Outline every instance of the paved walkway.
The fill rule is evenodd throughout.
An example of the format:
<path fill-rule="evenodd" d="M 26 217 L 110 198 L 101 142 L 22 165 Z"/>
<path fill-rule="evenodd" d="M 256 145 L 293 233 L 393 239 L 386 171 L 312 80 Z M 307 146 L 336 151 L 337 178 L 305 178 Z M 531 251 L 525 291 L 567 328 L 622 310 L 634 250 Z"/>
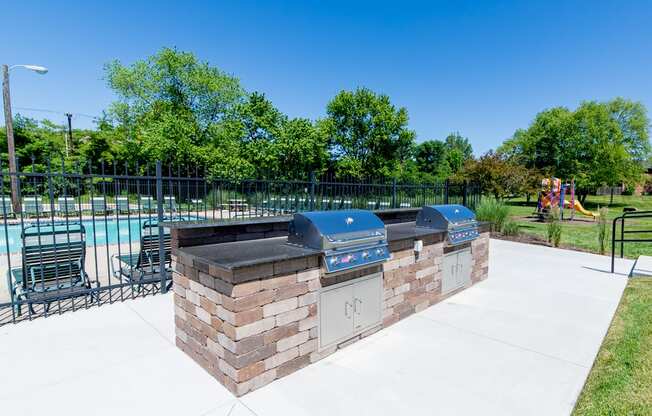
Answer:
<path fill-rule="evenodd" d="M 423 415 L 569 415 L 591 366 L 626 283 L 624 275 L 608 275 L 609 258 L 576 252 L 491 240 L 490 279 L 289 376 L 237 400 L 173 345 L 172 304 L 170 296 L 157 296 L 0 328 L 0 410 L 11 416 L 53 414 L 80 415 L 241 415 Z M 631 261 L 618 261 L 618 270 L 625 273 L 632 265 Z"/>

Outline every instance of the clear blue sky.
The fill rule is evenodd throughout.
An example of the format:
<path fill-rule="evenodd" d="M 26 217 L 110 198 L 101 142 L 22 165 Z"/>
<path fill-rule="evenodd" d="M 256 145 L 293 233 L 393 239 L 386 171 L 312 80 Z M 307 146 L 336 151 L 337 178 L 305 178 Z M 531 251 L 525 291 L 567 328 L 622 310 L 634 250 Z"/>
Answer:
<path fill-rule="evenodd" d="M 38 63 L 51 68 L 45 77 L 24 71 L 12 71 L 13 107 L 48 109 L 59 112 L 53 114 L 14 110 L 27 115 L 63 123 L 63 113 L 98 115 L 114 99 L 103 80 L 102 64 L 116 58 L 126 64 L 145 57 L 168 45 L 191 52 L 239 78 L 246 89 L 263 91 L 287 115 L 314 118 L 323 117 L 327 101 L 340 90 L 363 86 L 388 94 L 396 105 L 407 107 L 418 140 L 442 138 L 453 130 L 469 137 L 478 154 L 498 145 L 520 127 L 526 127 L 537 112 L 555 105 L 574 107 L 582 100 L 605 100 L 619 95 L 637 100 L 652 108 L 652 1 L 451 1 L 404 2 L 302 1 L 269 3 L 237 1 L 174 2 L 102 1 L 39 2 L 26 0 L 9 2 L 3 6 L 3 39 L 0 43 L 0 63 Z M 88 117 L 76 116 L 73 123 L 81 128 L 92 124 Z"/>

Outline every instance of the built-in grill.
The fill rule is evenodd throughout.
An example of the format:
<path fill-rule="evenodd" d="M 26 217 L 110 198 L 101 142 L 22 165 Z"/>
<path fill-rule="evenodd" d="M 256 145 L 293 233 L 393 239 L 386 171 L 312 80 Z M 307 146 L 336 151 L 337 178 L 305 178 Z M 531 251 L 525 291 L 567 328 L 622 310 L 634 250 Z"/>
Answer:
<path fill-rule="evenodd" d="M 448 234 L 448 242 L 452 245 L 457 245 L 474 240 L 479 237 L 478 224 L 475 218 L 475 214 L 469 209 L 461 205 L 451 205 L 436 205 L 424 206 L 417 216 L 416 223 L 416 227 L 426 227 L 436 229 L 446 230 Z"/>
<path fill-rule="evenodd" d="M 374 214 L 370 211 L 356 210 L 341 210 L 339 211 L 325 211 L 296 213 L 289 226 L 289 233 L 288 242 L 323 251 L 324 257 L 324 263 L 328 273 L 366 266 L 375 263 L 385 261 L 389 258 L 389 251 L 387 245 L 387 235 L 384 223 Z"/>

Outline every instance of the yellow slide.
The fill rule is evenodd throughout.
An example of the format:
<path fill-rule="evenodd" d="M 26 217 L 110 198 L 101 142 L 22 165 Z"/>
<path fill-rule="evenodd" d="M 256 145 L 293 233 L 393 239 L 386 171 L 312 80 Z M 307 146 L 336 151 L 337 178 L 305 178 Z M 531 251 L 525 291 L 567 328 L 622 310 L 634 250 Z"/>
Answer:
<path fill-rule="evenodd" d="M 574 200 L 574 206 L 573 208 L 577 211 L 586 216 L 597 217 L 599 217 L 599 213 L 592 212 L 585 209 L 578 200 Z M 570 207 L 570 201 L 566 201 L 566 205 Z"/>

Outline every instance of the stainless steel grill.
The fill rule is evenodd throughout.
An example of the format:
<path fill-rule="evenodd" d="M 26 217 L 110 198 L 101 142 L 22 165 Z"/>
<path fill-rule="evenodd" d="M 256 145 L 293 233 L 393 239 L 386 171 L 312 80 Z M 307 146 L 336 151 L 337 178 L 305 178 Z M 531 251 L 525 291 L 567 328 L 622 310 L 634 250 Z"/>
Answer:
<path fill-rule="evenodd" d="M 417 227 L 425 227 L 447 231 L 448 242 L 452 245 L 458 245 L 475 239 L 479 237 L 478 223 L 473 212 L 463 205 L 436 205 L 424 206 L 417 216 L 416 223 Z"/>
<path fill-rule="evenodd" d="M 288 242 L 323 251 L 324 262 L 328 273 L 360 267 L 379 262 L 386 261 L 389 257 L 389 251 L 387 245 L 387 236 L 384 224 L 379 218 L 370 211 L 356 210 L 342 210 L 336 211 L 303 212 L 295 214 L 289 226 L 289 233 Z"/>

